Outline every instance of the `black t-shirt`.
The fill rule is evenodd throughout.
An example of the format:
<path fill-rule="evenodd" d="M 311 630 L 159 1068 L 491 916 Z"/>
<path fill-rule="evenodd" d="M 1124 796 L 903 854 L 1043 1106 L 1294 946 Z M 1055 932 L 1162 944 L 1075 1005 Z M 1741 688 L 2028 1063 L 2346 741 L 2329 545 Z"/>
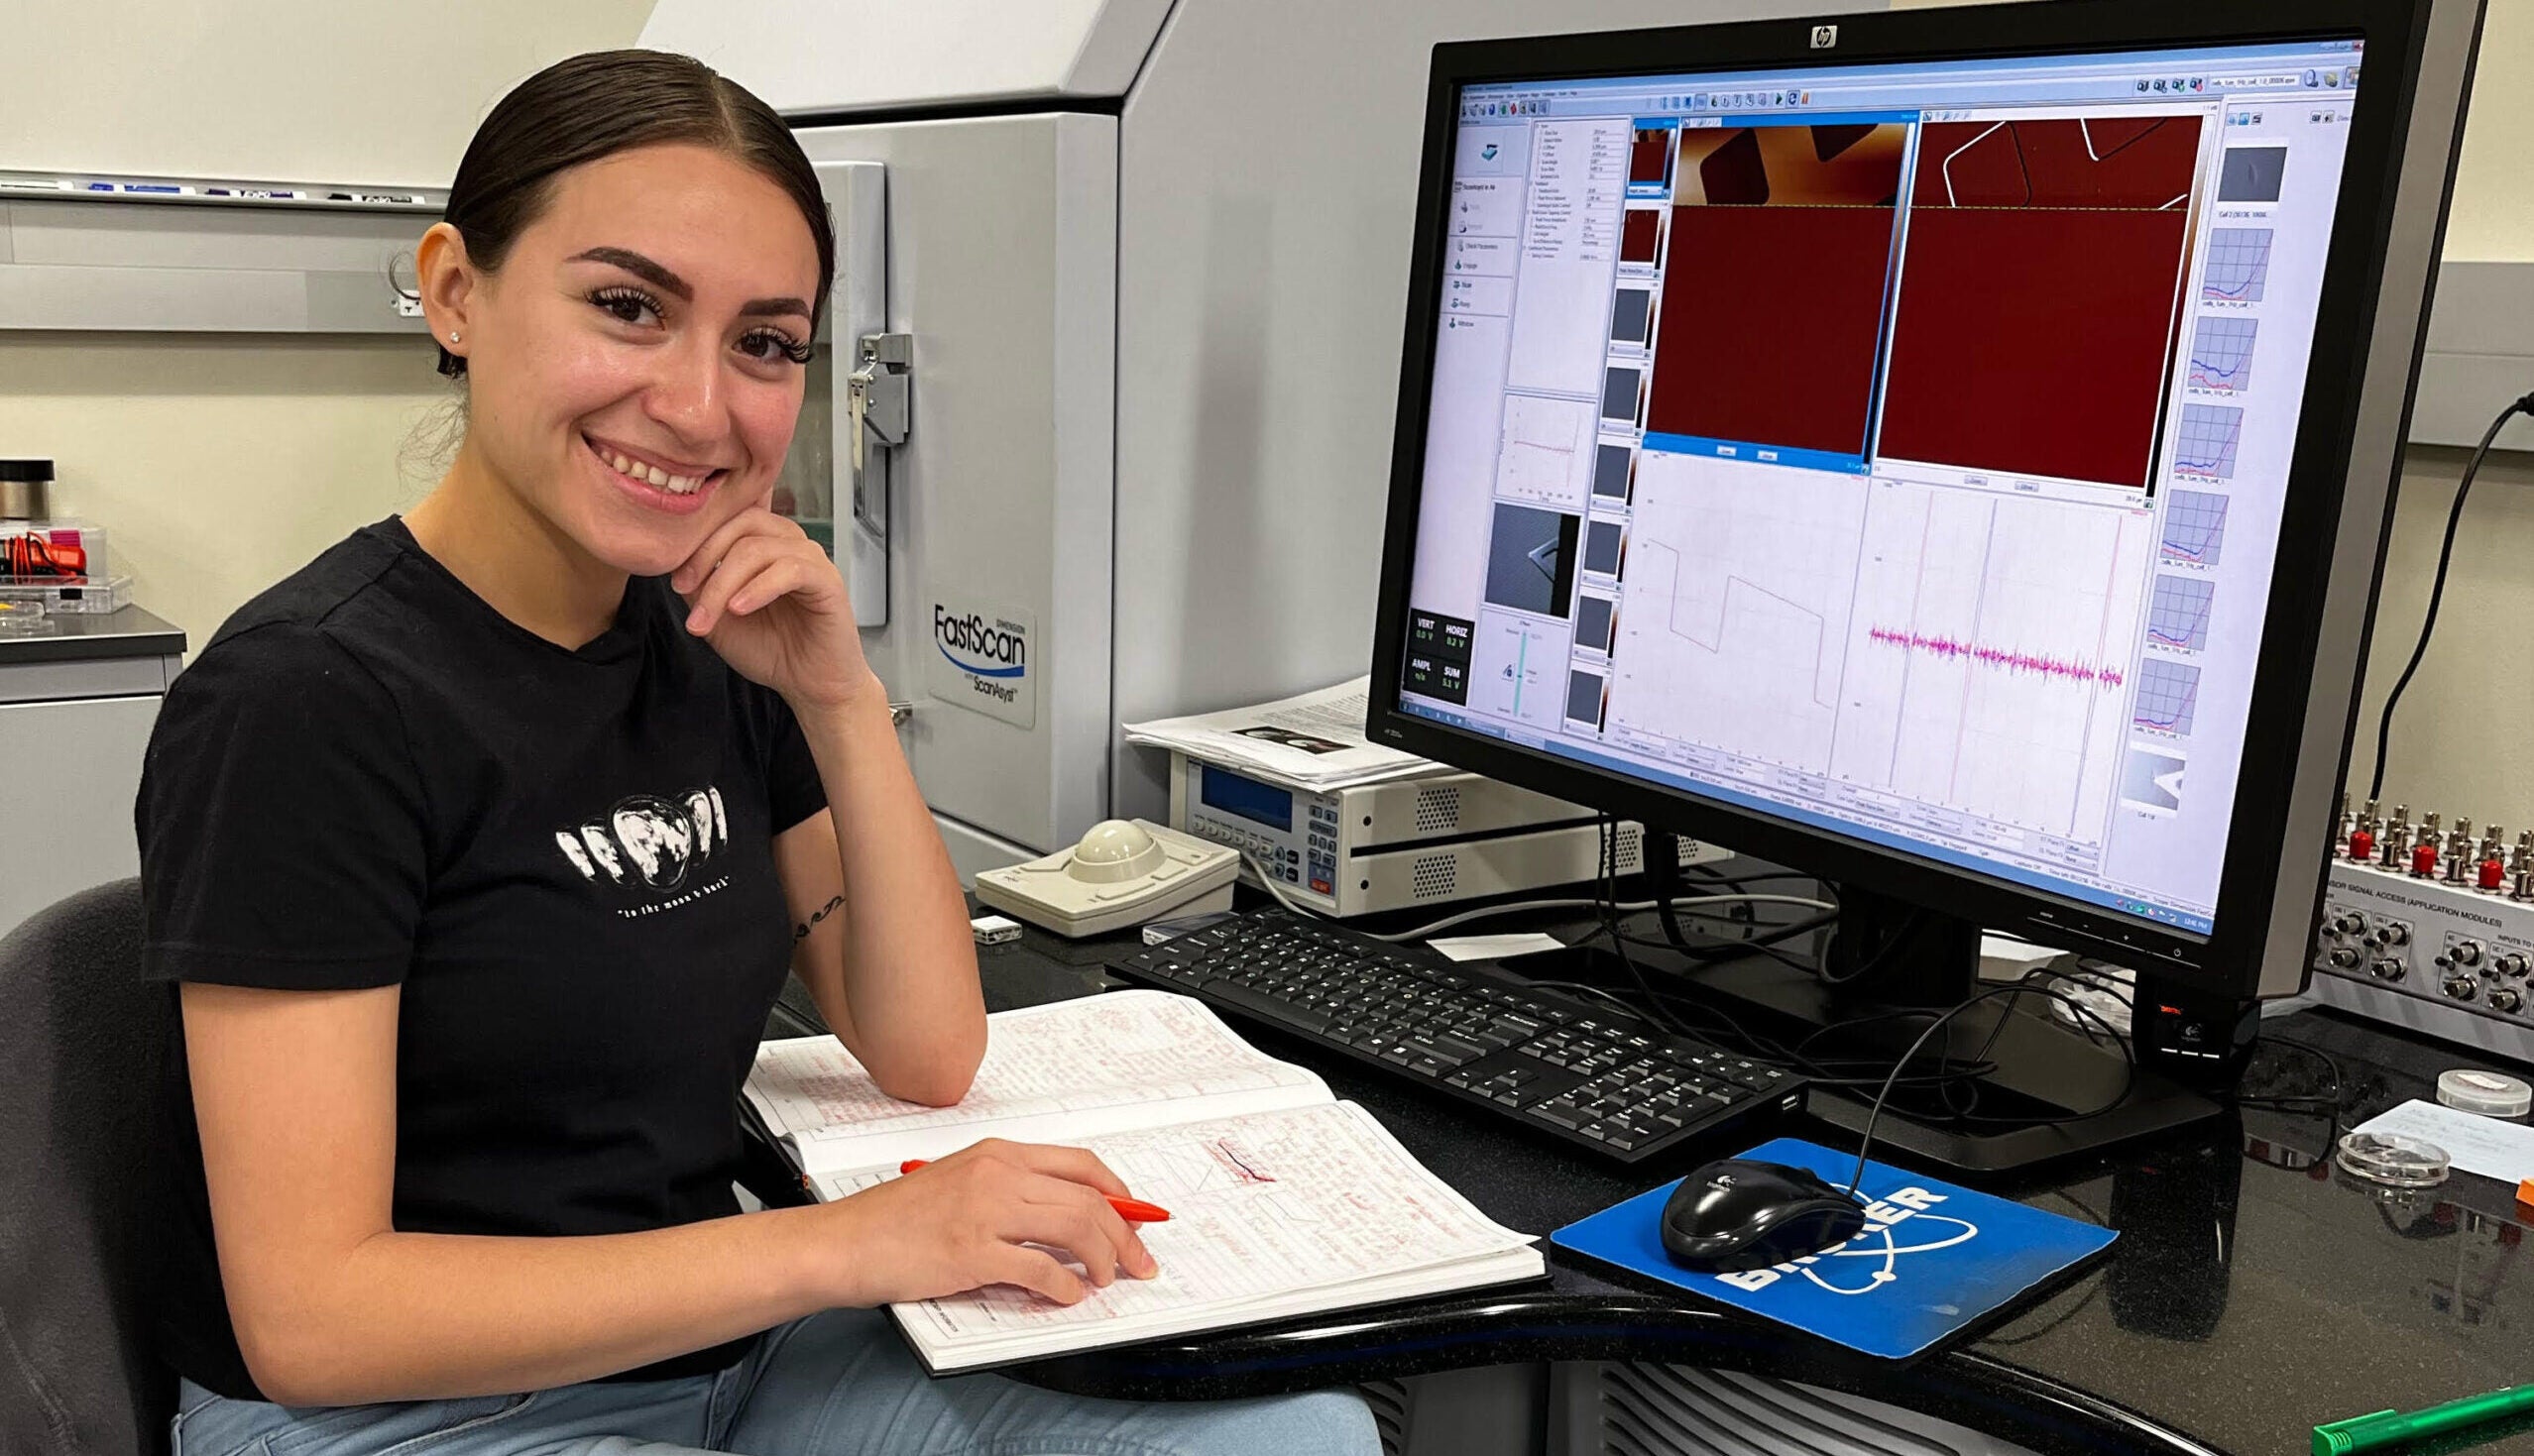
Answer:
<path fill-rule="evenodd" d="M 770 840 L 824 808 L 825 796 L 800 728 L 779 696 L 739 676 L 682 627 L 683 609 L 660 578 L 631 581 L 614 626 L 575 651 L 513 624 L 420 549 L 399 519 L 359 531 L 240 610 L 172 686 L 154 731 L 136 811 L 143 866 L 147 973 L 152 979 L 296 989 L 401 985 L 393 1219 L 399 1231 L 488 1235 L 584 1235 L 653 1229 L 735 1212 L 731 1183 L 741 1150 L 737 1097 L 793 944 Z M 176 1175 L 160 1320 L 164 1354 L 178 1371 L 223 1396 L 258 1398 L 226 1315 L 179 1033 L 167 1086 Z M 651 1379 L 723 1368 L 746 1349 L 741 1341 L 629 1374 Z"/>

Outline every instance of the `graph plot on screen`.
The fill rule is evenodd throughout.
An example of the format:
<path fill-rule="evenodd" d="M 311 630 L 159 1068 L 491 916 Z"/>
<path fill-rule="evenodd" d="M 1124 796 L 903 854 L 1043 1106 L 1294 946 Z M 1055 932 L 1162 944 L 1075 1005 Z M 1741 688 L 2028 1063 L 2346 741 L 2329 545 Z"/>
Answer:
<path fill-rule="evenodd" d="M 2176 489 L 2167 501 L 2159 551 L 2165 559 L 2215 567 L 2220 561 L 2228 509 L 2227 496 Z"/>
<path fill-rule="evenodd" d="M 2145 488 L 2185 266 L 2203 117 L 2176 115 L 1929 123 L 1920 128 L 1878 448 L 1882 456 L 1953 466 Z"/>
<path fill-rule="evenodd" d="M 1991 642 L 1979 642 L 1941 635 L 1931 635 L 1906 628 L 1877 624 L 1868 628 L 1869 639 L 1879 645 L 1901 648 L 1943 659 L 1963 660 L 1994 670 L 2037 675 L 2112 689 L 2121 686 L 2125 675 L 2114 665 L 2028 652 Z"/>
<path fill-rule="evenodd" d="M 2188 385 L 2194 389 L 2231 393 L 2241 392 L 2249 386 L 2257 322 L 2250 318 L 2212 316 L 2201 318 L 2194 329 L 2188 365 Z"/>
<path fill-rule="evenodd" d="M 1608 723 L 1644 735 L 1700 744 L 1816 773 L 1826 768 L 1834 732 L 1866 483 L 1828 474 L 1796 491 L 1766 467 L 1685 456 L 1646 455 L 1640 461 L 1636 511 L 1618 609 Z"/>
<path fill-rule="evenodd" d="M 2150 657 L 2140 662 L 2137 695 L 2131 717 L 2136 727 L 2170 732 L 2181 737 L 2191 733 L 2200 670 L 2197 666 Z"/>
<path fill-rule="evenodd" d="M 1880 790 L 2083 841 L 2099 838 L 2115 787 L 2128 680 L 2151 543 L 2147 511 L 1883 481 L 1872 488 L 1832 774 Z"/>
<path fill-rule="evenodd" d="M 2215 582 L 2207 577 L 2166 573 L 2157 575 L 2150 601 L 2147 633 L 2150 640 L 2164 646 L 2193 652 L 2206 649 Z"/>
<path fill-rule="evenodd" d="M 2217 228 L 2211 232 L 2208 263 L 2204 272 L 2201 294 L 2204 299 L 2244 302 L 2261 301 L 2273 232 L 2265 228 Z"/>
<path fill-rule="evenodd" d="M 1516 393 L 1507 395 L 1495 489 L 1500 497 L 1579 508 L 1588 490 L 1595 439 L 1591 404 L 1581 400 Z"/>
<path fill-rule="evenodd" d="M 2175 467 L 2186 474 L 2224 480 L 2233 478 L 2244 412 L 2240 407 L 2223 405 L 2185 404 L 2177 433 Z"/>

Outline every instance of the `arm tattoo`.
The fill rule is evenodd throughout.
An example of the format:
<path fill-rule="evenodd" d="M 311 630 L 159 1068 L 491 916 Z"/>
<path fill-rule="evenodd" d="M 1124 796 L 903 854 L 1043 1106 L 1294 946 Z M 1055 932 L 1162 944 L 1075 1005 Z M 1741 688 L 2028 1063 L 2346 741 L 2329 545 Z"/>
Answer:
<path fill-rule="evenodd" d="M 793 936 L 796 943 L 805 939 L 810 933 L 811 929 L 845 904 L 845 898 L 840 894 L 833 897 L 820 909 L 809 917 L 807 922 L 796 925 L 793 930 Z"/>

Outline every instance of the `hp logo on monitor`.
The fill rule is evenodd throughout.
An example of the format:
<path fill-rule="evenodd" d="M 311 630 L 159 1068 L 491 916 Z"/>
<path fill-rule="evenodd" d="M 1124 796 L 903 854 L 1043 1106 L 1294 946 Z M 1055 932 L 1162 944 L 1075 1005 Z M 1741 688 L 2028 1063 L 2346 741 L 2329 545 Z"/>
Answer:
<path fill-rule="evenodd" d="M 1811 29 L 1810 48 L 1817 50 L 1834 48 L 1837 42 L 1838 30 L 1837 25 L 1817 25 Z"/>

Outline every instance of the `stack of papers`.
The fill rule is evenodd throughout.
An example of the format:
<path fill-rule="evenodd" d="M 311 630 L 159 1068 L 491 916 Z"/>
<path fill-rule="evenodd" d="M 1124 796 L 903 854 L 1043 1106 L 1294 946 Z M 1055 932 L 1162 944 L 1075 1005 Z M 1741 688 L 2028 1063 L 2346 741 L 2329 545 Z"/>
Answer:
<path fill-rule="evenodd" d="M 1166 748 L 1293 787 L 1325 791 L 1438 772 L 1440 766 L 1418 755 L 1369 743 L 1362 730 L 1368 712 L 1369 676 L 1324 690 L 1251 707 L 1122 727 L 1128 742 Z"/>

